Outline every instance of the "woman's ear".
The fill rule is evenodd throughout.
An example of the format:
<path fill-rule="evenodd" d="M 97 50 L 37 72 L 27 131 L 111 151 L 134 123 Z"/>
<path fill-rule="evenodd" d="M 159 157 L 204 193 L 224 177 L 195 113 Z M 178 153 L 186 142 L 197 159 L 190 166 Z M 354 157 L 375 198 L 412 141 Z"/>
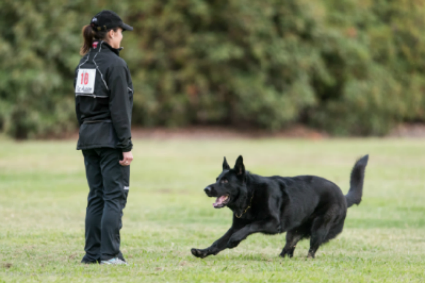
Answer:
<path fill-rule="evenodd" d="M 114 38 L 115 34 L 114 30 L 112 29 L 107 32 L 107 36 L 112 39 Z"/>

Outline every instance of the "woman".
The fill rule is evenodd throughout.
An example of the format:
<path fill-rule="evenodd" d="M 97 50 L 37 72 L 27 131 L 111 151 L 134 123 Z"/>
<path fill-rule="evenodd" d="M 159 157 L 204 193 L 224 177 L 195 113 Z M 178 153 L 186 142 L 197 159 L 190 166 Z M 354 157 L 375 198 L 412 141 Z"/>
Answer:
<path fill-rule="evenodd" d="M 133 101 L 133 88 L 130 73 L 124 60 L 119 57 L 120 45 L 123 36 L 121 32 L 134 29 L 122 21 L 118 15 L 111 11 L 102 11 L 93 18 L 90 25 L 86 25 L 83 29 L 84 42 L 80 55 L 84 55 L 76 69 L 74 81 L 77 117 L 80 127 L 77 149 L 83 151 L 87 181 L 90 188 L 85 222 L 85 254 L 81 263 L 122 264 L 127 264 L 120 250 L 120 230 L 122 226 L 121 220 L 129 191 L 130 164 L 133 160 L 131 136 L 131 117 Z"/>

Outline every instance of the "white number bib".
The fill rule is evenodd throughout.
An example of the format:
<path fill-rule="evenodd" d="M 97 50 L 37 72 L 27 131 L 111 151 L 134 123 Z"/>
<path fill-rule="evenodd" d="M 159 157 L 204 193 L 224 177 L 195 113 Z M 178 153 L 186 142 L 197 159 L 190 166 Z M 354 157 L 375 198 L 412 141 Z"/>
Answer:
<path fill-rule="evenodd" d="M 76 94 L 94 94 L 95 83 L 96 73 L 96 69 L 79 69 L 75 91 Z"/>

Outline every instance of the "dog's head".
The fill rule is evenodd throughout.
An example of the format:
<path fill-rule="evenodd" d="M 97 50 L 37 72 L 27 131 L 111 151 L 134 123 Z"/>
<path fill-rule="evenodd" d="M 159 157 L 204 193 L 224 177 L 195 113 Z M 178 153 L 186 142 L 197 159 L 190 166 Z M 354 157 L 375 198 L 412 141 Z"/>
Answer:
<path fill-rule="evenodd" d="M 231 208 L 236 208 L 245 202 L 246 197 L 247 193 L 246 184 L 246 174 L 242 156 L 239 156 L 236 161 L 235 165 L 233 169 L 230 168 L 225 157 L 222 166 L 222 171 L 218 177 L 216 178 L 216 182 L 207 186 L 204 190 L 208 197 L 215 197 L 217 202 L 213 203 L 214 208 L 221 208 L 227 206 Z"/>

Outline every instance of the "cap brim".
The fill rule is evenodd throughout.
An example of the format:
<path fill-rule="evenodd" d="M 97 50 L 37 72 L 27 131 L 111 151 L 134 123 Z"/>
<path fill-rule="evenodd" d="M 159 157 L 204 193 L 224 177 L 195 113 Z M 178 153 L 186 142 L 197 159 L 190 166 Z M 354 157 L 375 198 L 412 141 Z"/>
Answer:
<path fill-rule="evenodd" d="M 133 27 L 130 26 L 124 23 L 121 23 L 120 27 L 125 31 L 133 31 Z"/>

